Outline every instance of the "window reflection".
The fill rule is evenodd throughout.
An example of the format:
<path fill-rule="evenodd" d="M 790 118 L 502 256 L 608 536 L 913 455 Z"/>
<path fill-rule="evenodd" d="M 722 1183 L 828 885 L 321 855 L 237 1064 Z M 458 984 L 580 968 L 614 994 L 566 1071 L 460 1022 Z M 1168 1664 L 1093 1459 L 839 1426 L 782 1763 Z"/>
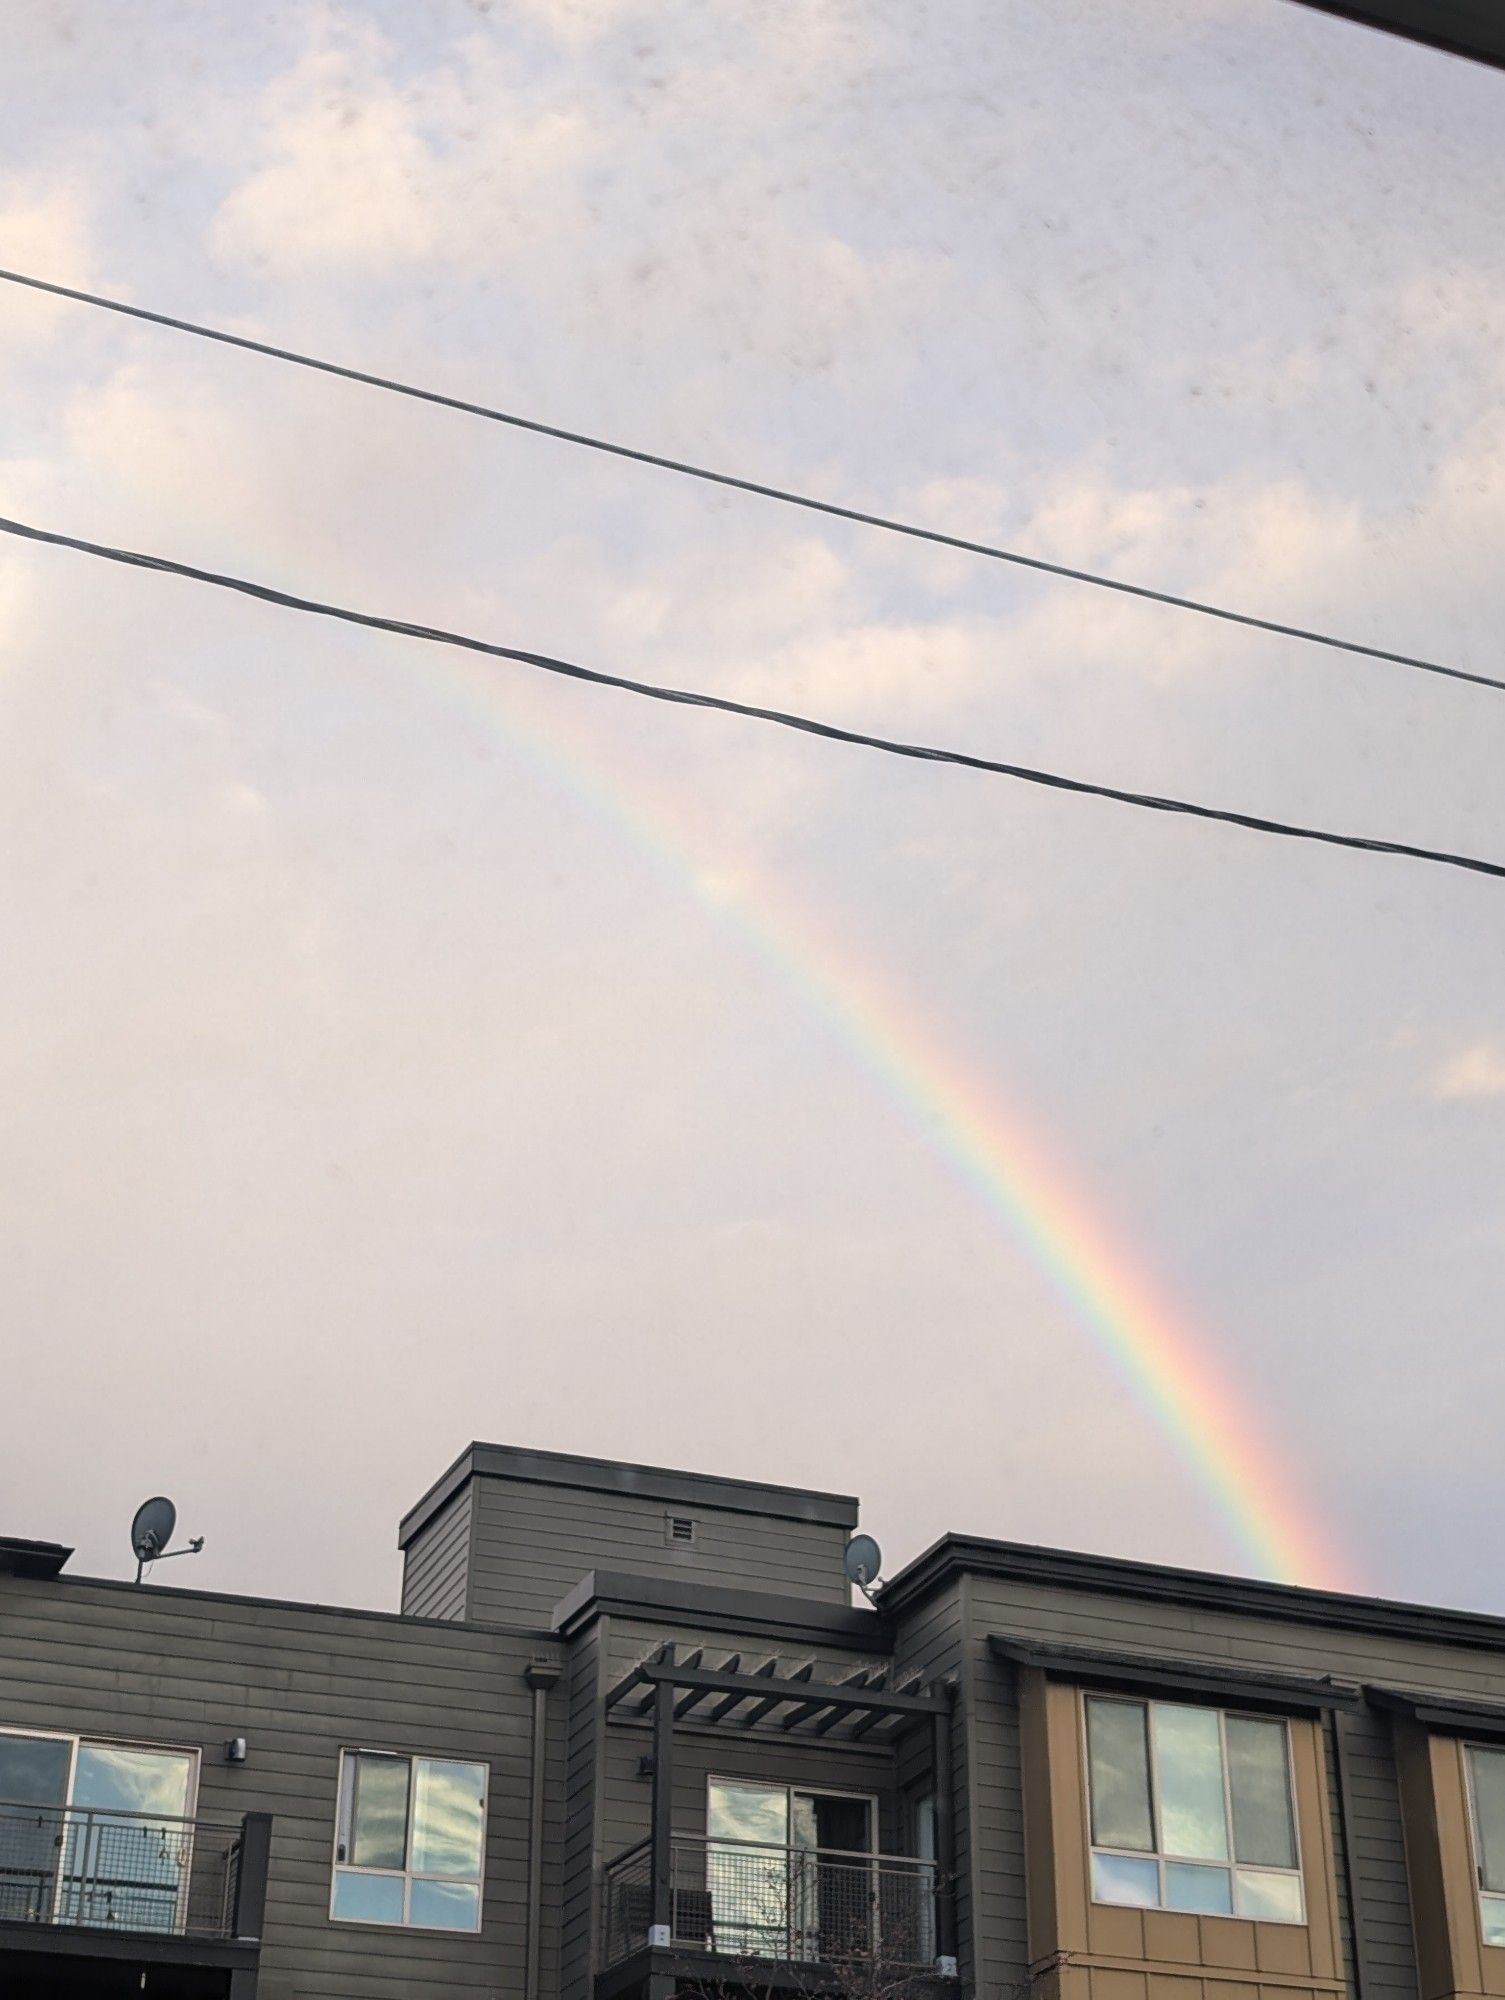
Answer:
<path fill-rule="evenodd" d="M 484 1772 L 476 1765 L 419 1758 L 414 1767 L 414 1829 L 411 1865 L 416 1873 L 466 1877 L 479 1876 L 483 1831 Z"/>
<path fill-rule="evenodd" d="M 464 1931 L 480 1929 L 487 1767 L 465 1761 L 350 1751 L 342 1756 L 339 1826 L 330 1913 L 334 1920 Z"/>
<path fill-rule="evenodd" d="M 364 1755 L 350 1760 L 354 1768 L 346 1859 L 358 1867 L 403 1869 L 407 1842 L 409 1767 L 407 1759 Z"/>
<path fill-rule="evenodd" d="M 1304 1906 L 1298 1859 L 1286 1723 L 1179 1703 L 1088 1695 L 1085 1712 L 1094 1901 L 1293 1923 L 1303 1922 Z"/>

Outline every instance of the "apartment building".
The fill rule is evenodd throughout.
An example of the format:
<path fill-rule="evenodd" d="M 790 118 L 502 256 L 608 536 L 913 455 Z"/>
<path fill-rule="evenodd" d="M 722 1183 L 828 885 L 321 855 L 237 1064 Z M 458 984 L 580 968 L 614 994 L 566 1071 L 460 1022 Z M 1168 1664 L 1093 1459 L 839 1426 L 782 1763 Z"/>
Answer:
<path fill-rule="evenodd" d="M 63 1546 L 0 1539 L 0 2000 L 141 1995 L 281 2000 L 664 2000 L 684 1992 L 808 1996 L 862 1985 L 1002 2000 L 1505 2000 L 1505 1620 L 960 1536 L 945 1537 L 857 1606 L 843 1568 L 858 1503 L 839 1494 L 473 1444 L 402 1521 L 403 1609 L 391 1615 L 72 1576 Z"/>

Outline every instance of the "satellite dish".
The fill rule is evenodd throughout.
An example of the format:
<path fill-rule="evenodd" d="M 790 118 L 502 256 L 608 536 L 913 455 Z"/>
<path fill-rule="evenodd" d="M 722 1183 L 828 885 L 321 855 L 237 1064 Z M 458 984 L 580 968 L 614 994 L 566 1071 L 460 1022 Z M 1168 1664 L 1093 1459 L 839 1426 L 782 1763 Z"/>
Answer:
<path fill-rule="evenodd" d="M 848 1580 L 866 1593 L 879 1577 L 882 1559 L 879 1545 L 871 1535 L 859 1534 L 849 1539 L 844 1552 L 844 1569 Z"/>
<path fill-rule="evenodd" d="M 131 1527 L 131 1543 L 138 1562 L 143 1564 L 152 1561 L 166 1550 L 176 1524 L 176 1510 L 172 1501 L 163 1496 L 156 1496 L 143 1503 L 136 1512 Z"/>

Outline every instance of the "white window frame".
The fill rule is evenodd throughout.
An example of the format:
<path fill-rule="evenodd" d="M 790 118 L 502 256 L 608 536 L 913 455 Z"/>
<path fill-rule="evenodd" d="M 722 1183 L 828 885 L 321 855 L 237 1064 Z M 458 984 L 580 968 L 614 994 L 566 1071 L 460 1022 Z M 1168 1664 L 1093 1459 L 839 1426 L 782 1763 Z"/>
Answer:
<path fill-rule="evenodd" d="M 0 1736 L 68 1742 L 70 1750 L 64 1803 L 57 1809 L 67 1815 L 108 1810 L 76 1807 L 72 1804 L 80 1747 L 85 1744 L 105 1749 L 137 1750 L 188 1756 L 191 1762 L 182 1824 L 191 1826 L 196 1819 L 203 1752 L 199 1745 L 73 1732 L 9 1723 L 0 1725 Z M 188 1894 L 192 1867 L 193 1837 L 190 1833 L 188 1845 L 189 1865 L 182 1869 L 177 1894 L 172 1935 L 181 1935 L 186 1927 Z M 56 1926 L 66 1876 L 60 1860 L 53 1882 L 53 1904 L 49 1922 Z M 164 1820 L 175 1820 L 176 1815 L 159 1815 Z"/>
<path fill-rule="evenodd" d="M 1505 1892 L 1487 1890 L 1483 1882 L 1482 1844 L 1480 1836 L 1472 1757 L 1471 1752 L 1480 1751 L 1505 1757 L 1505 1743 L 1465 1739 L 1460 1746 L 1468 1821 L 1469 1846 L 1481 1948 L 1488 1951 L 1505 1950 L 1505 1945 L 1491 1943 L 1485 1938 L 1483 1906 L 1486 1900 L 1505 1911 Z"/>
<path fill-rule="evenodd" d="M 339 1752 L 328 1914 L 331 1922 L 390 1933 L 396 1931 L 465 1936 L 479 1936 L 484 1922 L 486 1848 L 489 1829 L 490 1763 L 468 1754 L 428 1750 L 412 1752 L 350 1745 Z M 386 1758 L 409 1766 L 408 1811 L 405 1835 L 405 1859 L 411 1855 L 413 1828 L 414 1767 L 419 1761 L 473 1765 L 482 1772 L 480 1853 L 478 1871 L 474 1879 L 413 1869 L 409 1862 L 402 1870 L 366 1867 L 341 1858 L 341 1846 L 346 1845 L 353 1809 L 353 1789 L 347 1794 L 346 1774 L 350 1759 L 362 1757 Z M 366 1917 L 340 1917 L 333 1909 L 340 1871 L 403 1883 L 402 1918 L 389 1923 Z M 413 1925 L 410 1916 L 413 1881 L 472 1885 L 476 1888 L 476 1918 L 473 1925 Z"/>
<path fill-rule="evenodd" d="M 1171 1914 L 1230 1921 L 1278 1924 L 1286 1928 L 1305 1928 L 1308 1922 L 1307 1897 L 1290 1722 L 1288 1717 L 1167 1697 L 1139 1696 L 1086 1688 L 1079 1692 L 1078 1711 L 1088 1855 L 1089 1896 L 1095 1906 L 1136 1909 L 1152 1908 Z M 1199 1708 L 1218 1717 L 1223 1799 L 1228 1852 L 1227 1861 L 1171 1853 L 1158 1846 L 1160 1788 L 1155 1736 L 1149 1713 L 1156 1705 Z M 1279 1723 L 1283 1729 L 1295 1864 L 1289 1869 L 1236 1860 L 1226 1725 L 1230 1718 Z M 1158 1844 L 1149 1849 L 1131 1849 L 1094 1841 L 1092 1833 L 1092 1773 L 1087 1721 L 1088 1702 L 1094 1700 L 1136 1707 L 1145 1711 L 1147 1764 L 1152 1838 Z M 1242 1867 L 1296 1879 L 1301 1897 L 1300 1917 L 1246 1916 L 1239 1912 L 1183 1911 L 1166 1902 L 1166 1864 L 1227 1869 L 1234 1904 L 1237 1900 L 1236 1870 Z M 1160 1902 L 1153 1906 L 1102 1902 L 1091 1894 L 1091 1857 L 1096 1854 L 1156 1863 Z"/>

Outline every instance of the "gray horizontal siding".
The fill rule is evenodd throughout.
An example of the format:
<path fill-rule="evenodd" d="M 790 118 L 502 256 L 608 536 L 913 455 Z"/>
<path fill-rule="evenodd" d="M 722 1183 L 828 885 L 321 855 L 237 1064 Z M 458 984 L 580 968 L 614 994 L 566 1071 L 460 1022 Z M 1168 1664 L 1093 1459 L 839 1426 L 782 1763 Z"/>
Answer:
<path fill-rule="evenodd" d="M 404 1550 L 401 1609 L 408 1615 L 453 1619 L 465 1618 L 470 1556 L 472 1513 L 472 1487 L 465 1487 Z"/>
<path fill-rule="evenodd" d="M 478 1621 L 546 1627 L 555 1606 L 585 1576 L 595 1569 L 613 1569 L 813 1598 L 825 1604 L 846 1605 L 851 1595 L 841 1565 L 847 1532 L 840 1527 L 702 1508 L 674 1508 L 633 1495 L 593 1492 L 478 1476 L 471 1482 L 475 1511 L 467 1614 Z M 680 1547 L 666 1541 L 666 1516 L 684 1512 L 697 1523 L 694 1544 Z"/>
<path fill-rule="evenodd" d="M 521 1673 L 535 1647 L 524 1637 L 326 1611 L 94 1585 L 0 1581 L 0 1723 L 195 1747 L 202 1753 L 198 1810 L 219 1817 L 268 1810 L 274 1826 L 261 1985 L 262 2000 L 304 2000 L 336 1995 L 392 2000 L 419 1992 L 436 2000 L 495 1994 L 521 1985 L 524 1959 L 532 1700 Z M 328 1918 L 339 1752 L 354 1746 L 485 1762 L 490 1772 L 483 1929 L 475 1938 L 334 1924 Z M 226 1765 L 222 1745 L 233 1734 L 248 1739 L 246 1764 Z M 561 1716 L 548 1765 L 557 1786 L 565 1747 Z M 557 1925 L 545 1934 L 545 1970 L 557 1965 Z"/>

